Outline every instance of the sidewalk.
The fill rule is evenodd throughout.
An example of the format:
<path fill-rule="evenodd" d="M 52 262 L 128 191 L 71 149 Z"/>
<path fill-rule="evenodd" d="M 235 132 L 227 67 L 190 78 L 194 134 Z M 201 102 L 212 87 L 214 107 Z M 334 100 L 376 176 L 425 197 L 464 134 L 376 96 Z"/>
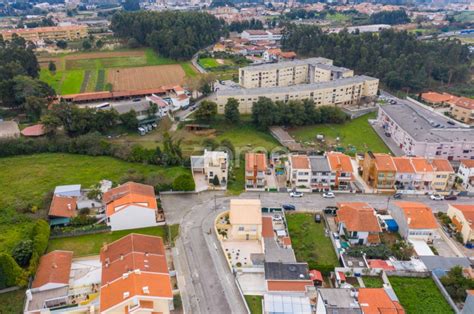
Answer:
<path fill-rule="evenodd" d="M 401 148 L 396 144 L 394 140 L 390 137 L 385 136 L 383 129 L 381 127 L 371 124 L 372 127 L 379 136 L 388 147 L 390 149 L 394 156 L 404 156 L 405 154 Z"/>
<path fill-rule="evenodd" d="M 359 184 L 363 186 L 365 194 L 366 193 L 374 193 L 374 189 L 368 185 L 367 184 L 359 174 L 357 169 L 358 169 L 359 165 L 358 167 L 357 161 L 351 158 L 351 163 L 354 170 L 353 174 L 355 179 Z"/>

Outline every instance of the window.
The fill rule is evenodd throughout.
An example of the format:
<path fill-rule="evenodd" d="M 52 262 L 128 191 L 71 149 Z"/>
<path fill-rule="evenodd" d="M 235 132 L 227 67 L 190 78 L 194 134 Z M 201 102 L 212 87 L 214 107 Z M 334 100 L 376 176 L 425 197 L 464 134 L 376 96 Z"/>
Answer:
<path fill-rule="evenodd" d="M 243 226 L 239 226 L 238 231 L 244 231 L 244 227 Z"/>

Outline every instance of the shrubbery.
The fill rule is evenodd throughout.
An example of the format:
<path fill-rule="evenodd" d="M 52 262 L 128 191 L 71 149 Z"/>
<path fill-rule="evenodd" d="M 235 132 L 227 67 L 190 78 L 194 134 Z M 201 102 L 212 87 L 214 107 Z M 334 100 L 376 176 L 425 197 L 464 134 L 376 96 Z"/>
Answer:
<path fill-rule="evenodd" d="M 179 176 L 174 180 L 174 181 L 172 185 L 173 190 L 176 191 L 194 191 L 195 189 L 195 183 L 193 177 L 189 174 L 184 174 Z"/>
<path fill-rule="evenodd" d="M 0 289 L 2 289 L 13 286 L 17 285 L 22 286 L 26 286 L 27 282 L 27 275 L 25 271 L 20 267 L 18 265 L 13 258 L 13 257 L 5 253 L 0 253 Z"/>

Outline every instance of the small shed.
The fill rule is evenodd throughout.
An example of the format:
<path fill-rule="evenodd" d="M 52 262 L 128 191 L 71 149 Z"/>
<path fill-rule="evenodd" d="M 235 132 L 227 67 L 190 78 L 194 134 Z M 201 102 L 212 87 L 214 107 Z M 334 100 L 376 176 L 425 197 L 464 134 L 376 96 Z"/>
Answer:
<path fill-rule="evenodd" d="M 21 134 L 26 137 L 36 137 L 44 135 L 46 133 L 43 124 L 38 124 L 34 125 L 27 127 L 21 131 Z"/>
<path fill-rule="evenodd" d="M 54 193 L 55 195 L 68 196 L 73 196 L 77 197 L 81 196 L 81 185 L 79 184 L 75 184 L 77 185 L 68 185 L 56 186 Z"/>

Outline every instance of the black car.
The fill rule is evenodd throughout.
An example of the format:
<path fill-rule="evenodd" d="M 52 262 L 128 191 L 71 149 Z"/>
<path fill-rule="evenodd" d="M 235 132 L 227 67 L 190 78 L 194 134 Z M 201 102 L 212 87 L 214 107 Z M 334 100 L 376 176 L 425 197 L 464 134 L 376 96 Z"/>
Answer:
<path fill-rule="evenodd" d="M 334 206 L 330 206 L 326 207 L 323 211 L 325 214 L 330 215 L 336 215 L 336 213 L 338 209 L 338 207 Z"/>
<path fill-rule="evenodd" d="M 296 210 L 296 207 L 294 205 L 288 204 L 284 204 L 283 203 L 282 208 L 287 211 L 292 211 Z"/>
<path fill-rule="evenodd" d="M 444 200 L 457 200 L 457 196 L 452 194 L 453 195 L 448 195 L 444 197 Z"/>
<path fill-rule="evenodd" d="M 401 199 L 402 197 L 402 193 L 396 193 L 391 197 L 394 199 Z"/>
<path fill-rule="evenodd" d="M 315 222 L 317 223 L 321 223 L 321 215 L 319 214 L 315 214 L 314 219 Z"/>

